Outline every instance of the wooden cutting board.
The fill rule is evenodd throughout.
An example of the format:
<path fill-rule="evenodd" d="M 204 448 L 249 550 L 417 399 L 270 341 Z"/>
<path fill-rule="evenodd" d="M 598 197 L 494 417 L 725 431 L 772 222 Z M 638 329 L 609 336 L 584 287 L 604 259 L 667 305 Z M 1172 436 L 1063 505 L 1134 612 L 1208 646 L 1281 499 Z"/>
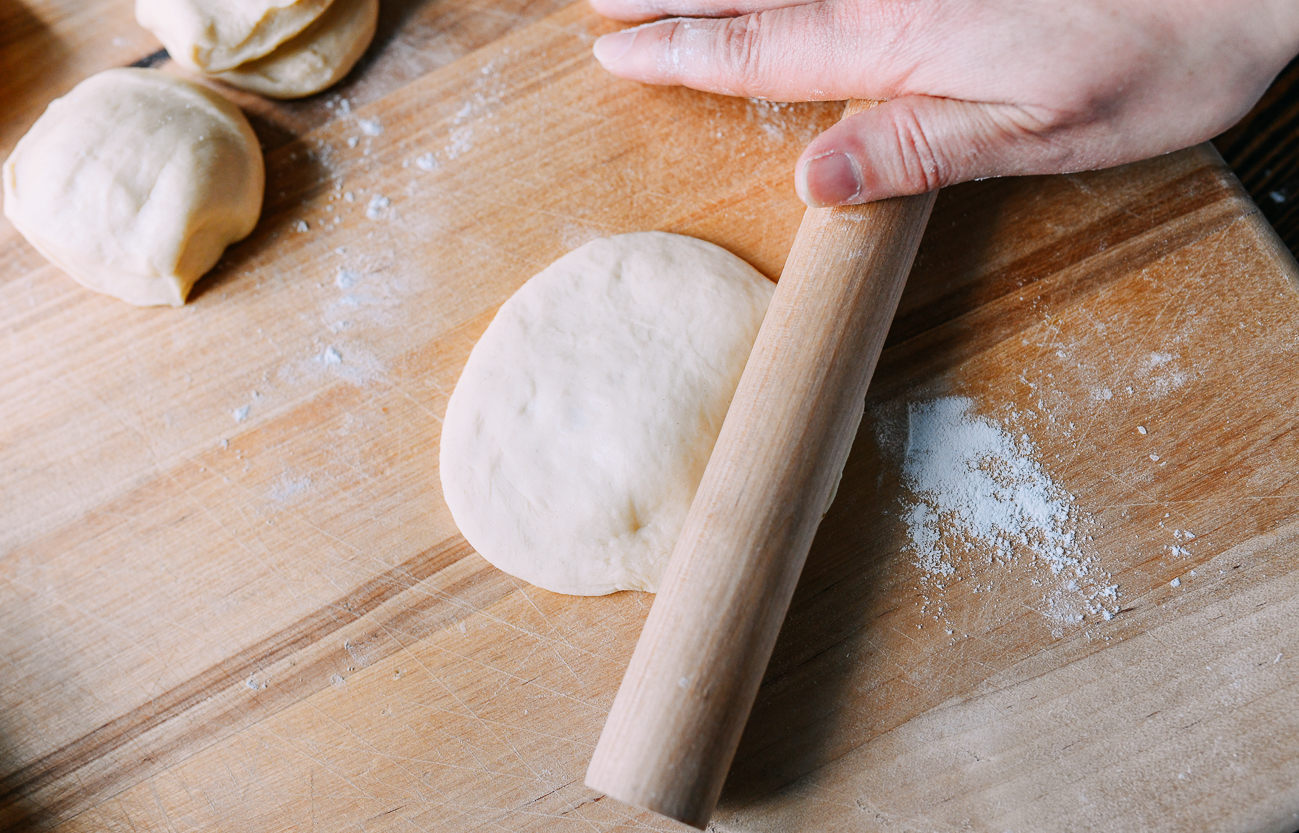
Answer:
<path fill-rule="evenodd" d="M 0 658 L 0 767 L 7 825 L 72 830 L 677 830 L 681 826 L 599 797 L 581 777 L 652 597 L 572 598 L 534 589 L 491 568 L 459 537 L 438 492 L 439 417 L 469 351 L 497 308 L 523 281 L 564 252 L 596 236 L 654 228 L 723 244 L 775 279 L 801 216 L 789 174 L 801 146 L 838 116 L 839 105 L 781 105 L 637 86 L 607 77 L 588 55 L 593 38 L 615 27 L 562 0 L 386 0 L 376 47 L 342 87 L 302 103 L 273 104 L 239 94 L 267 148 L 268 199 L 257 231 L 230 251 L 184 309 L 135 309 L 76 287 L 0 222 Z M 719 831 L 1292 829 L 1299 824 L 1299 527 L 1296 516 L 1299 313 L 1295 265 L 1212 149 L 1206 146 L 1115 171 L 967 184 L 942 193 L 879 368 L 848 470 L 816 542 L 713 827 Z M 1083 577 L 968 535 L 934 563 L 910 523 L 925 497 L 905 469 L 920 416 L 939 405 L 1000 438 L 1068 510 Z M 6 153 L 50 100 L 93 71 L 137 61 L 158 49 L 122 0 L 0 2 L 0 153 Z"/>

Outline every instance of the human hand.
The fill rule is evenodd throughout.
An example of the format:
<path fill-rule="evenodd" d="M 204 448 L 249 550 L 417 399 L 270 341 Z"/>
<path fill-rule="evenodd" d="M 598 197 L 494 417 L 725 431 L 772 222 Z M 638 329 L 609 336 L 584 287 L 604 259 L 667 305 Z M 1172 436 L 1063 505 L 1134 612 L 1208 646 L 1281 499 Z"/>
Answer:
<path fill-rule="evenodd" d="M 1185 147 L 1216 135 L 1243 116 L 1299 48 L 1299 2 L 1292 0 L 722 0 L 590 0 L 598 12 L 626 22 L 676 16 L 597 39 L 594 54 L 609 72 L 632 80 L 783 101 L 857 99 L 885 100 L 884 104 L 840 122 L 813 141 L 798 160 L 795 179 L 800 198 L 812 205 L 853 204 L 992 176 L 1070 172 L 1117 165 Z"/>

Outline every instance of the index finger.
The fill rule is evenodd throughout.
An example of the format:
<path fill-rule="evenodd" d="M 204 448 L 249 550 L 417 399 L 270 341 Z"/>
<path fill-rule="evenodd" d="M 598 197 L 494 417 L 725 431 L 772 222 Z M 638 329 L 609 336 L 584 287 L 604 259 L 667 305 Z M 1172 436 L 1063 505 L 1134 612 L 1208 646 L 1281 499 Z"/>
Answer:
<path fill-rule="evenodd" d="M 883 54 L 878 44 L 863 42 L 856 31 L 840 19 L 839 4 L 813 3 L 804 5 L 778 8 L 730 18 L 675 18 L 647 24 L 601 37 L 594 45 L 595 58 L 614 75 L 647 83 L 681 85 L 708 92 L 789 101 L 893 98 L 897 93 L 897 74 L 889 57 Z"/>

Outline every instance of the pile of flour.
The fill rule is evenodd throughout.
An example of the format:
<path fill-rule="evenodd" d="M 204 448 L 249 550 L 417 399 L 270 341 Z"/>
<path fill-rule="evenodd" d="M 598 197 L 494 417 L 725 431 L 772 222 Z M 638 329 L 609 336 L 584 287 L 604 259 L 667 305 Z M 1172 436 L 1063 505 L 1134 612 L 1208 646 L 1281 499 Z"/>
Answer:
<path fill-rule="evenodd" d="M 973 401 L 964 397 L 946 397 L 924 401 L 893 404 L 882 409 L 878 423 L 880 447 L 899 460 L 905 492 L 903 515 L 908 531 L 907 547 L 928 590 L 941 590 L 954 581 L 975 581 L 974 591 L 995 592 L 998 571 L 1031 572 L 1028 581 L 1044 590 L 1038 610 L 1050 621 L 1054 633 L 1094 615 L 1108 621 L 1118 609 L 1118 588 L 1084 548 L 1088 536 L 1079 531 L 1091 521 L 1075 507 L 1074 497 L 1054 482 L 1038 461 L 1037 449 L 1026 433 L 1009 431 L 1013 416 L 1001 424 L 975 414 Z"/>

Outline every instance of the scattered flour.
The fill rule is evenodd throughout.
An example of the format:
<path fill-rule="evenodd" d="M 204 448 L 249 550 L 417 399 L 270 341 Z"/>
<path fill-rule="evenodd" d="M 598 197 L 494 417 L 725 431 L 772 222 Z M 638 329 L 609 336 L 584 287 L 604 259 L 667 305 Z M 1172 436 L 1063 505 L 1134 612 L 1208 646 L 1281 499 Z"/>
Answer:
<path fill-rule="evenodd" d="M 1173 529 L 1174 539 L 1178 542 L 1166 548 L 1174 557 L 1190 557 L 1193 553 L 1183 544 L 1188 543 L 1196 538 L 1196 535 L 1188 530 Z"/>
<path fill-rule="evenodd" d="M 367 217 L 372 220 L 378 220 L 384 217 L 390 205 L 390 200 L 385 196 L 376 194 L 370 199 L 365 212 Z"/>
<path fill-rule="evenodd" d="M 910 495 L 904 502 L 903 516 L 909 533 L 908 547 L 928 589 L 941 590 L 951 582 L 982 577 L 997 569 L 1032 570 L 1032 584 L 1048 588 L 1039 610 L 1050 622 L 1058 636 L 1064 626 L 1080 624 L 1087 615 L 1109 620 L 1118 610 L 1118 587 L 1083 549 L 1086 536 L 1079 533 L 1080 525 L 1091 522 L 1074 507 L 1074 497 L 1056 484 L 1037 461 L 1037 449 L 1025 432 L 1016 437 L 1006 427 L 974 413 L 974 401 L 964 397 L 949 397 L 905 404 L 905 412 L 896 407 L 880 421 L 880 445 L 900 456 L 902 481 Z"/>
<path fill-rule="evenodd" d="M 415 159 L 416 166 L 425 171 L 435 171 L 439 166 L 434 154 L 430 152 L 426 152 Z"/>
<path fill-rule="evenodd" d="M 1136 375 L 1156 398 L 1160 398 L 1175 390 L 1184 386 L 1190 379 L 1192 375 L 1178 367 L 1178 357 L 1168 352 L 1152 352 L 1139 363 L 1136 369 Z"/>
<path fill-rule="evenodd" d="M 357 123 L 362 132 L 366 135 L 373 137 L 383 134 L 383 128 L 379 118 L 375 117 L 370 119 L 358 119 Z"/>
<path fill-rule="evenodd" d="M 768 140 L 775 142 L 783 142 L 793 138 L 801 144 L 806 144 L 815 133 L 813 119 L 808 118 L 807 106 L 751 98 L 746 101 L 745 116 L 747 122 L 760 128 Z"/>
<path fill-rule="evenodd" d="M 241 422 L 247 419 L 250 411 L 250 405 L 245 405 L 232 411 L 232 416 L 235 422 Z"/>
<path fill-rule="evenodd" d="M 312 480 L 310 476 L 293 477 L 286 469 L 281 475 L 277 482 L 272 486 L 268 493 L 270 499 L 277 502 L 285 502 L 309 490 L 312 486 Z"/>
<path fill-rule="evenodd" d="M 472 141 L 474 132 L 473 125 L 455 128 L 449 135 L 450 143 L 443 149 L 447 159 L 454 160 L 472 149 L 473 145 Z"/>

